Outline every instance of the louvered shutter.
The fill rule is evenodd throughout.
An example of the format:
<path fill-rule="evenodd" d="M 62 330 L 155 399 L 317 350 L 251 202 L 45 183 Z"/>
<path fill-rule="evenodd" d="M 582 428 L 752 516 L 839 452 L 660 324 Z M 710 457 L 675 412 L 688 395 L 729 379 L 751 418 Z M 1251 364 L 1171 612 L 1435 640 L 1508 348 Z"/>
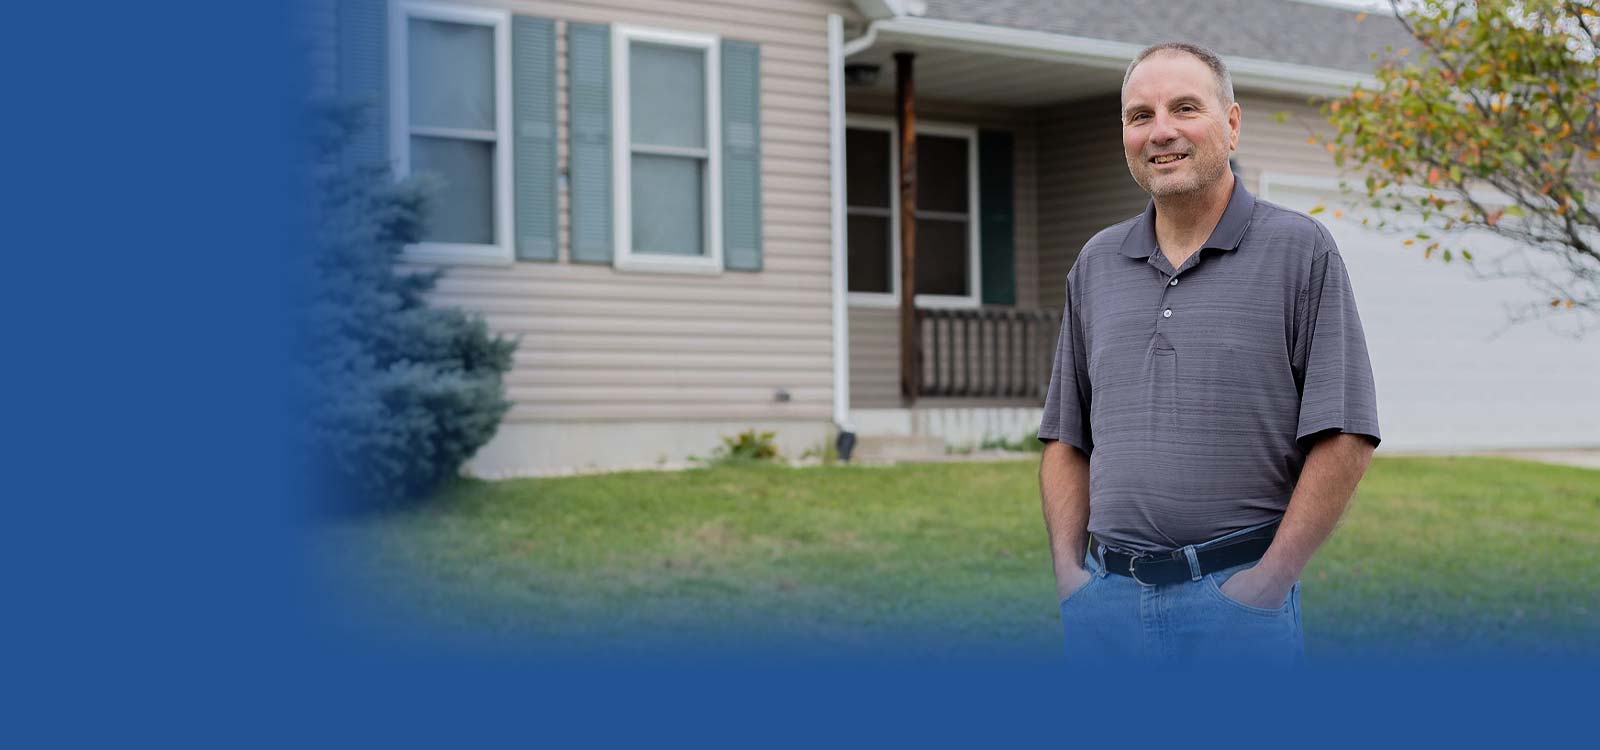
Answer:
<path fill-rule="evenodd" d="M 521 260 L 557 260 L 557 174 L 555 90 L 555 41 L 554 22 L 549 19 L 515 16 L 512 21 L 513 91 L 514 135 L 513 139 L 516 257 Z"/>
<path fill-rule="evenodd" d="M 724 267 L 728 269 L 756 271 L 762 268 L 760 92 L 760 52 L 758 43 L 724 40 L 721 45 L 722 173 Z"/>
<path fill-rule="evenodd" d="M 981 303 L 988 305 L 1016 305 L 1014 250 L 1015 239 L 1013 169 L 1013 136 L 1007 131 L 982 131 L 979 135 L 980 241 L 982 285 Z"/>
<path fill-rule="evenodd" d="M 387 0 L 340 0 L 337 9 L 338 41 L 338 89 L 341 99 L 360 107 L 361 121 L 344 153 L 347 167 L 364 167 L 389 164 L 388 127 Z"/>
<path fill-rule="evenodd" d="M 612 154 L 610 28 L 605 25 L 570 23 L 568 27 L 569 131 L 569 192 L 571 232 L 571 260 L 578 262 L 610 263 L 613 255 L 612 210 Z"/>

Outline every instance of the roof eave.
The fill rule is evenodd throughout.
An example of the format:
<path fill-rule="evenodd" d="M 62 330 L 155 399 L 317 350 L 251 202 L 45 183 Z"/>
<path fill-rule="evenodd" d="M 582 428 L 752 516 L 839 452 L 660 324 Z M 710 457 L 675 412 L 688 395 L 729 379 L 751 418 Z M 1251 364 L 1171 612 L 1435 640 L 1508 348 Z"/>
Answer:
<path fill-rule="evenodd" d="M 854 4 L 861 13 L 870 20 L 877 20 L 901 17 L 918 14 L 923 11 L 921 0 L 853 0 Z"/>
<path fill-rule="evenodd" d="M 875 36 L 877 44 L 897 39 L 934 41 L 944 46 L 1118 70 L 1122 70 L 1144 46 L 1131 43 L 956 21 L 898 16 L 874 21 L 864 37 Z M 1250 91 L 1308 96 L 1341 96 L 1358 84 L 1368 88 L 1376 87 L 1376 79 L 1371 75 L 1344 70 L 1225 55 L 1223 59 L 1229 69 L 1236 88 Z M 848 44 L 846 48 L 851 55 L 875 43 L 870 41 L 862 45 Z"/>

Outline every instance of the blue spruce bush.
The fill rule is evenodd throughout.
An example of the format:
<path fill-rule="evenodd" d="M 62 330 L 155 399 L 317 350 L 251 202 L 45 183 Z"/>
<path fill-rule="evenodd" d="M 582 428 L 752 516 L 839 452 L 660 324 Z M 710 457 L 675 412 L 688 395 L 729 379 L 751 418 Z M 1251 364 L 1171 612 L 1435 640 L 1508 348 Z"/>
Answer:
<path fill-rule="evenodd" d="M 398 272 L 395 266 L 403 246 L 420 238 L 430 185 L 416 180 L 394 182 L 385 165 L 348 166 L 344 151 L 361 119 L 361 110 L 347 105 L 325 105 L 318 109 L 312 184 L 315 243 L 300 264 L 301 283 L 292 366 L 295 395 L 307 419 L 300 451 L 322 494 L 346 508 L 383 507 L 422 497 L 451 477 L 493 435 L 509 406 L 501 379 L 510 368 L 517 341 L 492 334 L 482 318 L 457 309 L 430 305 L 426 297 L 443 272 Z"/>

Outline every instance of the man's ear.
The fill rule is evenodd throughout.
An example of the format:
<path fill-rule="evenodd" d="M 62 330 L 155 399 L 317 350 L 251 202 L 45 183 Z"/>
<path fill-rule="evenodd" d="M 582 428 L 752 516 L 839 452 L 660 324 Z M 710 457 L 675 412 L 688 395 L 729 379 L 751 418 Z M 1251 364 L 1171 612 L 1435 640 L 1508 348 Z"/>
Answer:
<path fill-rule="evenodd" d="M 1227 112 L 1227 118 L 1230 134 L 1230 151 L 1237 150 L 1238 143 L 1242 125 L 1242 110 L 1240 105 L 1235 101 L 1229 105 Z"/>

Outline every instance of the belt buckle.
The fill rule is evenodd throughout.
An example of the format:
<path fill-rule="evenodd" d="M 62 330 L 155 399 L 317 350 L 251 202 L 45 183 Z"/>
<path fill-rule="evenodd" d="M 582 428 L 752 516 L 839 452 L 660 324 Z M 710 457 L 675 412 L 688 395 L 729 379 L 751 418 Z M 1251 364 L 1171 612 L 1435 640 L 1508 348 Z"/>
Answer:
<path fill-rule="evenodd" d="M 1137 570 L 1137 561 L 1140 559 L 1145 559 L 1144 556 L 1136 557 L 1130 556 L 1128 568 L 1130 576 L 1139 584 L 1147 586 L 1155 585 L 1155 584 L 1144 581 L 1138 577 Z"/>

